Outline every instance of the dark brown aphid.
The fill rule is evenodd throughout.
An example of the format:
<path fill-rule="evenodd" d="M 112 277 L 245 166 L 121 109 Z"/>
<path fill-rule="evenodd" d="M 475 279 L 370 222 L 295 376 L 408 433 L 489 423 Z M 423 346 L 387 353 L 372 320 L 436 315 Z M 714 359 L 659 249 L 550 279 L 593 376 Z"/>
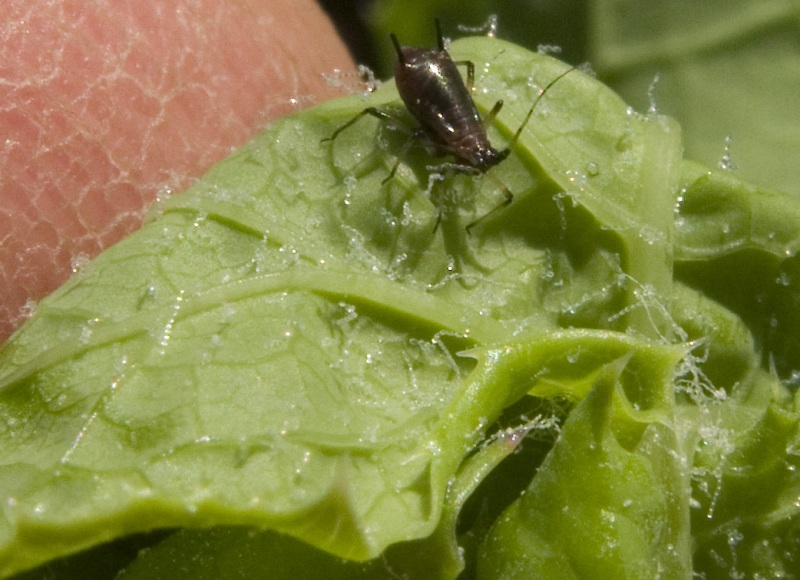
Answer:
<path fill-rule="evenodd" d="M 471 97 L 474 81 L 474 64 L 470 61 L 453 61 L 445 48 L 438 18 L 436 23 L 438 48 L 401 47 L 395 34 L 390 35 L 398 56 L 394 71 L 398 92 L 407 108 L 419 123 L 426 139 L 442 152 L 452 154 L 467 172 L 485 172 L 505 159 L 510 154 L 510 148 L 499 151 L 491 146 L 485 128 L 491 122 L 502 106 L 502 100 L 497 102 L 486 118 L 482 120 Z M 460 63 L 467 67 L 467 83 L 465 84 L 457 68 Z"/>
<path fill-rule="evenodd" d="M 485 129 L 502 108 L 503 101 L 499 100 L 482 120 L 471 96 L 474 82 L 474 64 L 470 61 L 454 61 L 445 48 L 439 20 L 436 18 L 437 49 L 411 46 L 401 46 L 395 34 L 390 35 L 398 56 L 394 71 L 398 92 L 406 107 L 419 124 L 402 150 L 384 183 L 393 177 L 408 147 L 416 140 L 420 140 L 437 154 L 454 156 L 456 162 L 447 166 L 453 172 L 476 175 L 485 173 L 508 157 L 533 113 L 535 106 L 549 88 L 575 67 L 559 75 L 546 86 L 536 99 L 517 131 L 503 150 L 497 150 L 491 144 Z M 370 106 L 339 128 L 326 141 L 332 141 L 343 131 L 368 114 L 383 120 L 395 120 L 390 114 Z M 514 194 L 504 185 L 500 184 L 505 199 L 503 203 L 487 214 L 470 223 L 467 227 L 468 231 L 487 216 L 512 202 Z M 466 85 L 458 69 L 459 64 L 467 67 L 467 80 Z"/>

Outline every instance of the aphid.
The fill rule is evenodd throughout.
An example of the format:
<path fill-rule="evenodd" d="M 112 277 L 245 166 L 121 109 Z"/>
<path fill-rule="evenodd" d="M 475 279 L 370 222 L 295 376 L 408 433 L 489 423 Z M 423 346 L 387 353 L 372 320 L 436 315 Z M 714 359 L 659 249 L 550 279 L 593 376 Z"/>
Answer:
<path fill-rule="evenodd" d="M 453 156 L 455 163 L 447 164 L 447 169 L 456 173 L 475 175 L 484 174 L 509 156 L 542 96 L 559 80 L 575 68 L 570 68 L 548 83 L 531 106 L 520 126 L 503 150 L 498 150 L 491 145 L 486 130 L 503 106 L 503 101 L 499 100 L 482 120 L 471 96 L 474 83 L 474 64 L 470 61 L 454 61 L 446 50 L 439 20 L 435 19 L 437 38 L 437 49 L 411 46 L 401 46 L 395 34 L 389 34 L 397 53 L 397 60 L 394 71 L 397 90 L 407 109 L 419 124 L 399 153 L 395 164 L 383 184 L 392 178 L 410 145 L 418 139 L 436 154 Z M 333 141 L 342 132 L 368 114 L 382 120 L 395 121 L 393 116 L 374 107 L 368 107 L 322 141 Z M 512 192 L 501 183 L 501 190 L 506 199 L 493 210 L 467 225 L 467 231 L 496 211 L 510 204 L 514 198 Z M 466 85 L 458 69 L 459 65 L 467 67 Z"/>

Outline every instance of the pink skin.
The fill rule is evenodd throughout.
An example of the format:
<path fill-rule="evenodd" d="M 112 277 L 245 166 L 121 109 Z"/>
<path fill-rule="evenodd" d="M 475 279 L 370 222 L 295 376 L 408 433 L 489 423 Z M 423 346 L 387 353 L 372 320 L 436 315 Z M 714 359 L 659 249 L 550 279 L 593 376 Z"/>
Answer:
<path fill-rule="evenodd" d="M 328 85 L 321 74 L 354 70 L 354 64 L 326 16 L 312 0 L 10 0 L 0 16 L 0 129 L 0 344 L 24 321 L 23 306 L 47 295 L 70 277 L 74 261 L 94 256 L 138 227 L 144 210 L 162 191 L 181 192 L 210 167 L 263 128 L 269 120 L 343 92 Z"/>

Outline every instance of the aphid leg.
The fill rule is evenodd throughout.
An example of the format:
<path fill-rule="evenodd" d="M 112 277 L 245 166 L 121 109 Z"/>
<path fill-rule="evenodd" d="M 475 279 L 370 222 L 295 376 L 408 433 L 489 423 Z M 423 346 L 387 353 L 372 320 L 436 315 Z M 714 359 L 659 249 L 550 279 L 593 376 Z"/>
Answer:
<path fill-rule="evenodd" d="M 501 152 L 504 156 L 508 155 L 514 147 L 525 127 L 531 118 L 536 106 L 544 95 L 555 83 L 578 67 L 573 66 L 550 81 L 539 94 L 528 111 L 520 126 L 508 143 L 507 147 Z M 466 226 L 467 233 L 471 235 L 471 230 L 490 216 L 511 204 L 513 200 L 513 195 L 506 185 L 492 175 L 487 172 L 487 175 L 499 185 L 500 189 L 504 196 L 504 201 L 489 212 L 478 218 Z M 484 125 L 489 125 L 501 108 L 504 103 L 500 99 L 484 119 Z"/>
<path fill-rule="evenodd" d="M 501 187 L 500 191 L 502 192 L 505 198 L 503 202 L 488 212 L 468 224 L 465 229 L 470 236 L 472 228 L 479 224 L 492 215 L 511 204 L 513 200 L 513 194 L 504 184 L 500 183 Z M 491 179 L 495 179 L 489 173 Z"/>
<path fill-rule="evenodd" d="M 490 126 L 494 119 L 501 109 L 503 105 L 503 100 L 498 100 L 490 111 L 486 115 L 483 120 L 484 127 Z"/>
<path fill-rule="evenodd" d="M 434 169 L 443 176 L 458 174 L 464 174 L 474 176 L 481 175 L 481 171 L 473 166 L 460 163 L 443 163 L 432 167 L 428 167 L 429 171 Z M 437 233 L 436 232 L 443 221 L 443 214 L 444 214 L 440 201 L 439 204 L 437 218 L 433 229 L 433 233 Z"/>
<path fill-rule="evenodd" d="M 474 62 L 467 60 L 453 62 L 458 66 L 465 66 L 467 70 L 466 88 L 470 94 L 474 92 Z"/>
<path fill-rule="evenodd" d="M 443 211 L 441 207 L 439 207 L 436 220 L 433 229 L 433 234 L 435 234 L 440 226 L 442 222 L 443 218 Z"/>
<path fill-rule="evenodd" d="M 466 87 L 469 93 L 472 93 L 474 89 L 474 72 L 475 68 L 473 62 L 469 60 L 452 61 L 456 66 L 465 66 L 467 69 L 467 74 Z M 446 52 L 444 40 L 441 29 L 441 25 L 439 19 L 435 17 L 434 22 L 436 27 L 438 48 L 439 52 Z M 404 63 L 401 53 L 399 42 L 391 35 L 397 51 L 400 62 Z"/>
<path fill-rule="evenodd" d="M 381 186 L 385 184 L 394 177 L 400 165 L 408 152 L 416 140 L 424 137 L 424 132 L 422 129 L 414 130 L 402 146 L 397 154 L 395 163 L 386 178 L 381 182 Z"/>
<path fill-rule="evenodd" d="M 356 123 L 366 115 L 371 115 L 381 120 L 388 121 L 395 121 L 394 117 L 374 107 L 368 107 L 356 115 L 347 122 L 335 130 L 331 136 L 323 139 L 319 142 L 333 141 L 343 131 Z"/>

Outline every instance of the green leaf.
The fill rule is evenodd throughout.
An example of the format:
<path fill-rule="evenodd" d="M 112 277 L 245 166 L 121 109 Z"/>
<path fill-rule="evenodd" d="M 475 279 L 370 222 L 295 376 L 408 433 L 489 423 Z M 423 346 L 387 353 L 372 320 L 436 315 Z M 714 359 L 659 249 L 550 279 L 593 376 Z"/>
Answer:
<path fill-rule="evenodd" d="M 765 367 L 772 367 L 783 379 L 790 380 L 800 365 L 800 261 L 797 255 L 800 244 L 800 200 L 799 196 L 766 190 L 741 182 L 726 172 L 710 170 L 691 162 L 685 162 L 676 225 L 676 270 L 679 278 L 740 316 L 757 339 Z"/>
<path fill-rule="evenodd" d="M 643 110 L 649 108 L 648 87 L 659 77 L 650 95 L 660 112 L 674 116 L 685 129 L 686 155 L 713 168 L 721 164 L 736 168 L 740 178 L 768 187 L 798 194 L 800 182 L 794 169 L 794 153 L 800 145 L 800 112 L 796 87 L 800 82 L 800 65 L 797 42 L 797 6 L 782 0 L 707 0 L 703 2 L 620 0 L 600 0 L 590 3 L 592 27 L 592 65 L 633 105 Z"/>
<path fill-rule="evenodd" d="M 173 580 L 215 580 L 221 578 L 268 578 L 276 580 L 288 580 L 300 578 L 311 580 L 353 580 L 385 577 L 386 569 L 381 560 L 374 560 L 364 563 L 343 560 L 314 548 L 294 538 L 271 531 L 237 527 L 218 527 L 206 530 L 184 529 L 144 553 L 117 577 L 121 580 L 145 580 L 155 578 L 169 578 Z"/>
<path fill-rule="evenodd" d="M 735 389 L 731 398 L 700 413 L 696 409 L 681 408 L 681 420 L 687 425 L 693 425 L 697 437 L 688 448 L 692 451 L 692 529 L 695 546 L 695 571 L 713 577 L 721 574 L 769 577 L 789 577 L 796 572 L 800 545 L 800 511 L 796 505 L 800 496 L 798 412 L 795 400 L 786 394 L 774 378 L 757 370 L 750 380 Z"/>
<path fill-rule="evenodd" d="M 669 395 L 643 412 L 625 396 L 621 379 L 625 371 L 637 375 L 628 368 L 628 355 L 605 366 L 599 374 L 591 391 L 570 414 L 558 440 L 523 497 L 518 500 L 499 518 L 481 549 L 478 571 L 479 578 L 602 578 L 631 579 L 665 577 L 674 578 L 691 577 L 688 500 L 688 478 L 678 436 L 674 430 Z M 639 390 L 670 393 L 674 359 L 653 357 L 651 352 L 648 363 L 661 370 L 662 376 L 644 380 Z"/>

